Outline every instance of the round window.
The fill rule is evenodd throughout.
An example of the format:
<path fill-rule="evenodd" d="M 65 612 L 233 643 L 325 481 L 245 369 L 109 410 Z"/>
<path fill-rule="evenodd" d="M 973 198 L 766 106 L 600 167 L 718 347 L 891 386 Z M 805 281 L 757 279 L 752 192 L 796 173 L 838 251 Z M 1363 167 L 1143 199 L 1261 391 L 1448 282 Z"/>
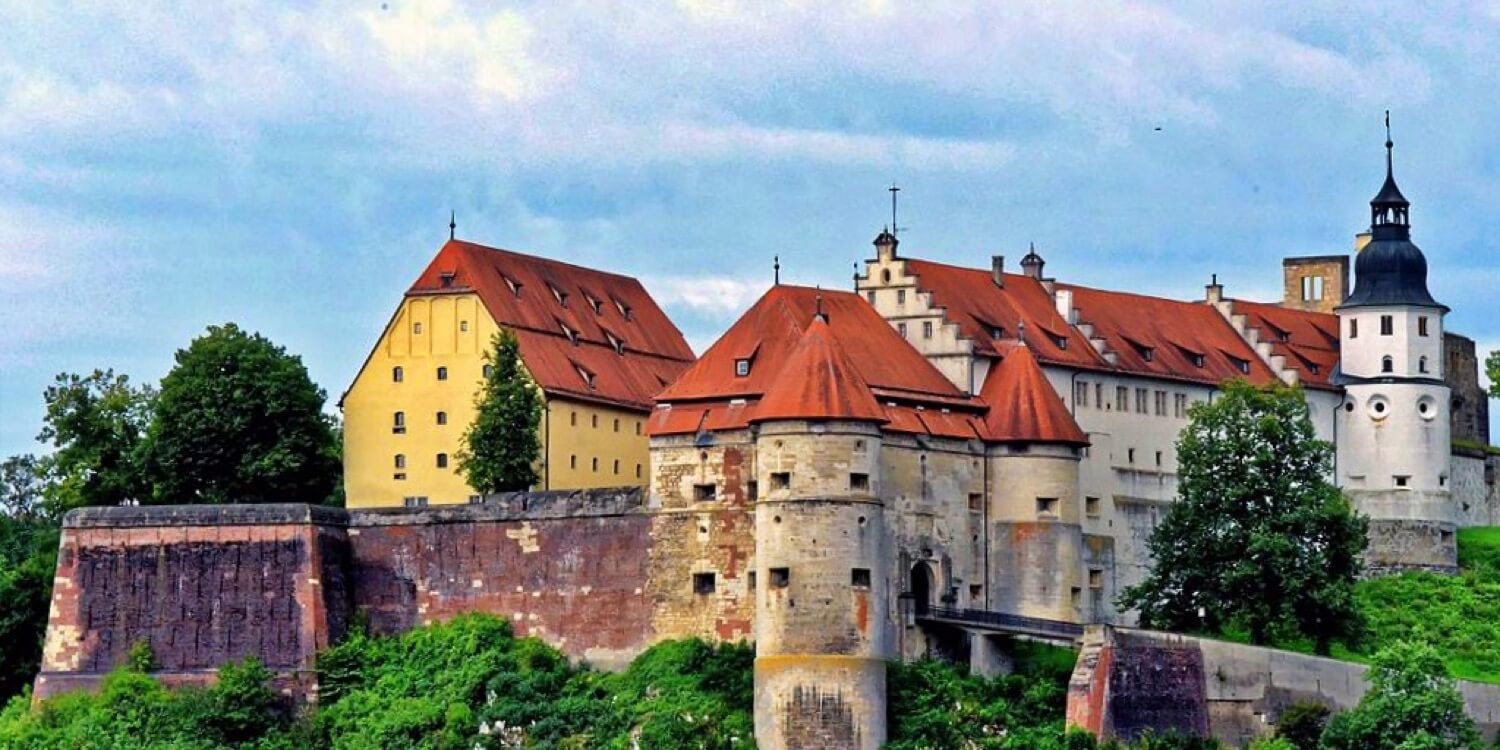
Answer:
<path fill-rule="evenodd" d="M 1377 395 L 1370 398 L 1367 405 L 1370 416 L 1376 420 L 1381 420 L 1388 416 L 1390 411 L 1390 404 L 1387 398 L 1381 395 Z"/>
<path fill-rule="evenodd" d="M 1424 396 L 1418 399 L 1417 406 L 1418 413 L 1422 418 L 1430 421 L 1437 416 L 1436 402 L 1434 398 L 1430 396 Z"/>
<path fill-rule="evenodd" d="M 1352 413 L 1355 409 L 1355 404 L 1353 401 L 1345 402 L 1345 408 L 1346 412 Z"/>

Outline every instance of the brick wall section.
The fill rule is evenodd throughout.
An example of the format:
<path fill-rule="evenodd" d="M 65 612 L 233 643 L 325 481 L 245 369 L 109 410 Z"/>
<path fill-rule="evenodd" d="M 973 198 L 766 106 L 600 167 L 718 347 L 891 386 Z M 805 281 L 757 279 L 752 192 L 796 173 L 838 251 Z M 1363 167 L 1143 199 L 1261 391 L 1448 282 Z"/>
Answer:
<path fill-rule="evenodd" d="M 348 511 L 300 505 L 97 508 L 74 511 L 65 520 L 42 668 L 36 682 L 37 697 L 96 686 L 106 672 L 121 665 L 133 643 L 150 644 L 164 680 L 173 683 L 204 683 L 227 661 L 254 655 L 278 674 L 286 692 L 315 700 L 314 659 L 317 651 L 343 636 L 355 611 L 365 610 L 375 631 L 395 632 L 472 610 L 510 618 L 519 634 L 539 636 L 571 656 L 619 667 L 655 640 L 679 634 L 653 631 L 647 583 L 654 515 L 645 508 L 639 489 L 501 495 L 477 505 L 411 510 Z"/>

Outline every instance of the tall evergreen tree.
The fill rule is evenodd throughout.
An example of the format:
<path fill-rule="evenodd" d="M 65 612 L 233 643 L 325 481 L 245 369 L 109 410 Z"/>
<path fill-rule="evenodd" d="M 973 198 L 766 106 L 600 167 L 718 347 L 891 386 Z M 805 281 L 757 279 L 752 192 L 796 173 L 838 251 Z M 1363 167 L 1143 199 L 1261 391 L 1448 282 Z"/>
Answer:
<path fill-rule="evenodd" d="M 153 420 L 144 447 L 146 467 L 153 484 L 154 503 L 208 503 L 321 502 L 330 496 L 340 476 L 332 420 L 321 411 L 327 395 L 312 382 L 300 359 L 258 334 L 249 334 L 232 323 L 213 327 L 176 354 L 176 365 L 162 381 Z"/>
<path fill-rule="evenodd" d="M 457 455 L 459 469 L 472 488 L 481 493 L 526 490 L 538 482 L 536 464 L 540 456 L 540 444 L 537 430 L 542 412 L 541 390 L 521 363 L 518 341 L 513 333 L 502 329 L 494 338 L 486 359 L 489 365 L 482 389 L 476 397 L 476 417 L 464 434 L 462 446 Z"/>
<path fill-rule="evenodd" d="M 1179 497 L 1149 540 L 1154 566 L 1146 581 L 1123 592 L 1120 605 L 1139 609 L 1147 627 L 1216 632 L 1228 626 L 1244 627 L 1257 644 L 1281 637 L 1310 636 L 1320 653 L 1327 653 L 1333 641 L 1356 636 L 1360 627 L 1352 592 L 1366 542 L 1367 521 L 1353 512 L 1347 499 L 1330 482 L 1334 446 L 1316 438 L 1303 392 L 1280 384 L 1258 387 L 1236 381 L 1224 384 L 1222 395 L 1211 402 L 1195 404 L 1189 411 L 1190 423 L 1178 439 Z"/>

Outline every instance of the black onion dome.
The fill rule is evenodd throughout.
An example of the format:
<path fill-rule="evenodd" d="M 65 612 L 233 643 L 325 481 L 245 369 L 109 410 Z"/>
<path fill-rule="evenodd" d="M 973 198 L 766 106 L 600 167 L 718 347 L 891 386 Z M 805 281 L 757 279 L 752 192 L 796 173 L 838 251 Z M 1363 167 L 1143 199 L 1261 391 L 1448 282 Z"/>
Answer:
<path fill-rule="evenodd" d="M 1337 309 L 1374 306 L 1407 305 L 1439 308 L 1446 312 L 1448 308 L 1434 300 L 1427 288 L 1427 263 L 1422 251 L 1410 240 L 1409 203 L 1394 181 L 1392 163 L 1392 142 L 1388 139 L 1385 144 L 1387 151 L 1387 172 L 1384 184 L 1371 203 L 1371 240 L 1357 255 L 1355 266 L 1355 287 L 1352 294 Z"/>

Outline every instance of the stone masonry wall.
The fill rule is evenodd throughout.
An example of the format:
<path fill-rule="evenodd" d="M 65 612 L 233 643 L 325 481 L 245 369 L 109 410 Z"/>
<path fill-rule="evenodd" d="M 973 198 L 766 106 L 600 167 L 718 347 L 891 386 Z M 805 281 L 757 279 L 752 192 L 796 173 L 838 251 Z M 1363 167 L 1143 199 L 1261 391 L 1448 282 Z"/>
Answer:
<path fill-rule="evenodd" d="M 1212 736 L 1233 747 L 1241 747 L 1255 739 L 1272 734 L 1283 710 L 1298 702 L 1317 702 L 1339 711 L 1355 707 L 1367 688 L 1362 665 L 1284 651 L 1168 633 L 1097 626 L 1088 628 L 1069 688 L 1067 710 L 1068 724 L 1104 737 L 1134 738 L 1146 729 L 1174 727 Z M 1475 719 L 1488 739 L 1500 729 L 1500 685 L 1459 681 L 1467 713 Z"/>
<path fill-rule="evenodd" d="M 647 582 L 659 525 L 637 489 L 497 495 L 480 504 L 429 508 L 352 511 L 297 505 L 90 508 L 72 513 L 65 520 L 42 669 L 36 681 L 37 697 L 93 687 L 140 641 L 151 645 L 162 678 L 170 683 L 205 682 L 227 661 L 254 655 L 276 673 L 285 693 L 315 700 L 314 656 L 345 633 L 354 613 L 363 611 L 376 632 L 394 632 L 476 610 L 510 618 L 518 634 L 539 636 L 571 656 L 609 667 L 620 666 L 656 640 L 690 634 L 654 628 Z M 748 625 L 729 639 L 748 638 Z"/>

